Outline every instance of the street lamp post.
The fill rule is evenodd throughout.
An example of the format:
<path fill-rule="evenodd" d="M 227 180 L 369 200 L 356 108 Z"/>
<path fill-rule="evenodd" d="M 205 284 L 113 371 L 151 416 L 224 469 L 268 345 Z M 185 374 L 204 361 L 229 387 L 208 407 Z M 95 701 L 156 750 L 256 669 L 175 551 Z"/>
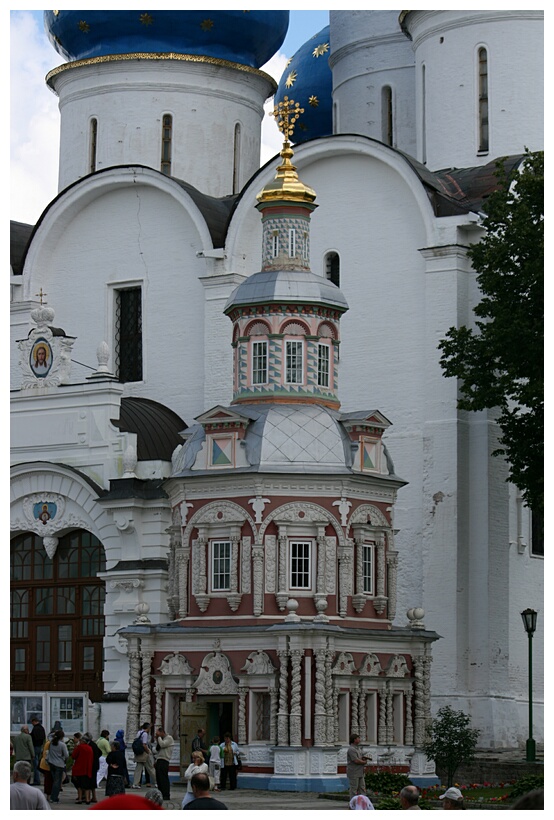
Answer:
<path fill-rule="evenodd" d="M 536 745 L 533 736 L 533 727 L 532 700 L 533 696 L 532 683 L 532 643 L 533 635 L 536 629 L 537 619 L 537 612 L 529 608 L 520 613 L 522 618 L 525 630 L 528 636 L 528 665 L 529 695 L 528 699 L 529 707 L 529 735 L 526 744 L 526 762 L 536 762 Z"/>

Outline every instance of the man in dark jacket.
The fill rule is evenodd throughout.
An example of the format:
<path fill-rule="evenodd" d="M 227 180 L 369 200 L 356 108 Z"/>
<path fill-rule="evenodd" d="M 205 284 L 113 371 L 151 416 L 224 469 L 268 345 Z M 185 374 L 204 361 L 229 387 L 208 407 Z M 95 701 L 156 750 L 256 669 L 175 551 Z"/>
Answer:
<path fill-rule="evenodd" d="M 31 721 L 33 727 L 30 734 L 33 743 L 34 751 L 33 770 L 34 774 L 33 785 L 40 785 L 40 777 L 39 764 L 42 754 L 43 747 L 46 739 L 46 732 L 37 716 L 32 716 Z"/>
<path fill-rule="evenodd" d="M 211 796 L 209 790 L 209 777 L 204 773 L 195 773 L 191 779 L 191 787 L 194 795 L 194 799 L 185 805 L 184 810 L 229 810 L 225 804 Z"/>

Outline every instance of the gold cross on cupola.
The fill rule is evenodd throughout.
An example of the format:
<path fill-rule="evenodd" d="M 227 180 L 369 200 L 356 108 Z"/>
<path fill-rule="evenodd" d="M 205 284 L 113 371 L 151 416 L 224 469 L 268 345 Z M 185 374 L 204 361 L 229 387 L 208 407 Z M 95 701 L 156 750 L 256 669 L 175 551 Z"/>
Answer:
<path fill-rule="evenodd" d="M 299 117 L 304 112 L 299 103 L 285 96 L 275 107 L 271 115 L 275 117 L 277 126 L 284 136 L 286 141 L 288 142 L 294 131 L 295 124 Z"/>
<path fill-rule="evenodd" d="M 39 292 L 40 293 L 34 294 L 39 297 L 40 297 L 40 304 L 41 306 L 46 302 L 42 302 L 44 298 L 47 294 L 43 292 L 42 287 L 41 288 Z"/>

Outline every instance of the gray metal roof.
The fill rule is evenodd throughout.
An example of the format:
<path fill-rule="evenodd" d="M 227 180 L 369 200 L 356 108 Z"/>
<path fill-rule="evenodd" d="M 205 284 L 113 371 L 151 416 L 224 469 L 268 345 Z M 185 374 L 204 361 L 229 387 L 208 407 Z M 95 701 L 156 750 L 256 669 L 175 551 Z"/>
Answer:
<path fill-rule="evenodd" d="M 348 309 L 348 305 L 342 291 L 330 281 L 310 271 L 290 270 L 269 270 L 258 272 L 252 275 L 235 289 L 227 301 L 223 312 L 227 312 L 235 306 L 272 302 L 281 303 L 307 303 L 318 304 L 338 308 L 344 311 Z"/>
<path fill-rule="evenodd" d="M 137 433 L 137 457 L 138 461 L 149 460 L 158 460 L 171 461 L 171 456 L 176 446 L 182 443 L 183 439 L 179 433 L 186 427 L 185 422 L 173 411 L 161 404 L 149 399 L 137 397 L 122 398 L 120 416 L 118 420 L 112 420 L 113 425 L 123 432 Z"/>
<path fill-rule="evenodd" d="M 32 225 L 15 221 L 10 221 L 10 262 L 14 275 L 21 275 L 23 266 L 24 255 L 28 242 L 33 230 L 34 226 Z"/>

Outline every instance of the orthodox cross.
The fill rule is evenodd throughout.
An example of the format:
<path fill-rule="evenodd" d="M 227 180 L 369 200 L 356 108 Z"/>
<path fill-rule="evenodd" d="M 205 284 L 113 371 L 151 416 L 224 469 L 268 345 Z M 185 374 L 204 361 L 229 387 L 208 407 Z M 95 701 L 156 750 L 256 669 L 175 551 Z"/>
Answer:
<path fill-rule="evenodd" d="M 40 292 L 34 295 L 41 297 L 40 298 L 40 304 L 42 307 L 43 303 L 43 296 L 44 298 L 47 294 L 45 292 L 44 294 L 41 286 Z"/>
<path fill-rule="evenodd" d="M 293 133 L 296 122 L 300 115 L 304 113 L 304 109 L 300 107 L 300 104 L 285 96 L 275 107 L 272 113 L 276 120 L 277 125 L 279 129 L 283 134 L 286 142 L 288 142 Z"/>

